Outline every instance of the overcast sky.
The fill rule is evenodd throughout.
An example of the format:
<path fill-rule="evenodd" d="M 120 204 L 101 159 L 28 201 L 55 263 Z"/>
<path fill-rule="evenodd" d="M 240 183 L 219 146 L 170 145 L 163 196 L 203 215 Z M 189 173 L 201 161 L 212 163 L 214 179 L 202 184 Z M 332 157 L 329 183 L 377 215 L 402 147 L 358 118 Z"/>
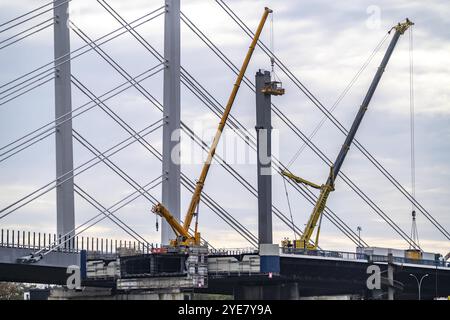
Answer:
<path fill-rule="evenodd" d="M 274 46 L 276 54 L 326 107 L 330 108 L 376 46 L 392 26 L 407 17 L 414 21 L 415 112 L 416 126 L 416 192 L 418 201 L 449 231 L 450 227 L 449 205 L 450 157 L 450 6 L 447 1 L 333 1 L 287 1 L 227 0 L 227 4 L 254 30 L 266 5 L 274 10 Z M 410 174 L 409 34 L 405 34 L 399 41 L 358 133 L 357 138 L 407 190 L 411 189 Z M 54 137 L 52 136 L 0 164 L 0 204 L 2 208 L 54 179 Z M 411 205 L 355 147 L 351 149 L 342 170 L 409 235 L 411 227 Z M 182 10 L 235 64 L 240 65 L 251 41 L 213 0 L 182 0 Z M 49 83 L 0 107 L 0 147 L 52 120 L 54 109 L 53 84 Z M 407 244 L 370 208 L 338 178 L 335 191 L 327 204 L 354 230 L 361 225 L 363 239 L 371 245 L 407 248 Z M 182 65 L 224 106 L 236 76 L 182 23 Z M 50 28 L 0 51 L 1 85 L 53 59 L 53 32 Z M 218 165 L 214 165 L 206 182 L 205 191 L 257 235 L 257 200 Z M 0 228 L 54 232 L 56 224 L 55 193 L 51 192 L 0 221 Z M 123 78 L 93 51 L 73 60 L 71 73 L 98 96 L 123 82 Z M 308 136 L 324 116 L 279 70 L 275 70 L 285 85 L 287 95 L 273 98 L 273 102 Z M 75 178 L 77 183 L 107 207 L 129 194 L 133 190 L 106 166 L 100 164 Z M 97 107 L 74 120 L 73 127 L 100 150 L 105 150 L 127 137 L 127 133 Z M 108 105 L 138 131 L 161 118 L 161 114 L 137 90 L 131 89 L 108 101 Z M 96 1 L 72 0 L 70 11 L 73 22 L 93 40 L 121 26 Z M 134 76 L 158 63 L 131 35 L 126 34 L 104 45 L 103 49 L 129 73 Z M 142 185 L 161 175 L 160 162 L 137 143 L 112 157 L 113 161 Z M 390 39 L 389 38 L 333 114 L 349 128 Z M 199 221 L 201 234 L 216 247 L 248 247 L 247 243 L 202 204 Z M 155 218 L 150 212 L 151 204 L 144 199 L 139 199 L 118 212 L 118 216 L 153 243 L 161 237 L 155 229 Z M 186 88 L 182 86 L 182 120 L 197 128 L 215 128 L 219 120 Z M 325 181 L 329 168 L 307 147 L 290 168 L 295 173 L 320 184 Z M 419 212 L 417 221 L 420 243 L 425 251 L 435 251 L 445 254 L 450 250 L 449 241 Z M 109 0 L 109 4 L 130 22 L 163 5 L 163 1 L 133 0 L 129 1 Z M 345 137 L 328 120 L 312 141 L 330 158 L 334 160 Z M 231 112 L 252 132 L 255 125 L 254 93 L 243 85 Z M 273 114 L 273 126 L 279 137 L 279 159 L 286 164 L 303 143 Z M 320 246 L 330 250 L 354 251 L 354 244 L 324 218 Z M 4 1 L 0 2 L 0 21 L 6 21 L 49 1 L 34 0 Z M 164 18 L 160 17 L 137 28 L 138 32 L 162 53 Z M 302 229 L 312 208 L 295 190 L 288 188 L 295 223 Z M 84 233 L 117 239 L 129 239 L 126 234 L 109 221 L 104 221 Z M 285 214 L 289 214 L 282 178 L 273 175 L 273 201 Z M 257 48 L 246 74 L 251 80 L 258 69 L 270 69 L 270 60 Z M 76 222 L 80 224 L 98 212 L 78 196 L 76 202 Z M 141 83 L 162 103 L 162 73 Z M 233 167 L 256 187 L 256 167 L 252 164 L 238 164 Z M 274 242 L 293 235 L 290 229 L 274 217 Z M 92 157 L 80 144 L 74 142 L 75 167 Z M 50 13 L 27 24 L 0 34 L 0 41 L 50 17 Z M 181 169 L 194 180 L 198 177 L 201 165 L 184 164 Z M 89 100 L 73 86 L 73 108 Z M 162 130 L 148 136 L 148 141 L 160 150 Z M 82 40 L 72 32 L 71 46 L 73 50 L 83 45 Z M 182 190 L 182 215 L 186 209 L 191 195 Z M 189 150 L 189 139 L 183 139 L 182 152 L 201 152 L 197 149 Z M 269 46 L 269 22 L 261 35 Z M 160 188 L 151 191 L 160 200 Z M 209 142 L 213 135 L 203 137 Z"/>

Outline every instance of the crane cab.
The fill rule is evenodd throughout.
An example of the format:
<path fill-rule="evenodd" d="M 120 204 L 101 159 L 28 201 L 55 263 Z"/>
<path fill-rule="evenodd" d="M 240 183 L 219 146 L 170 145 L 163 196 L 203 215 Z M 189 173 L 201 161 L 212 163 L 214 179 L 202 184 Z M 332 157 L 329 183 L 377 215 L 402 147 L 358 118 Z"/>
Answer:
<path fill-rule="evenodd" d="M 170 242 L 170 246 L 173 247 L 183 247 L 200 246 L 201 241 L 201 237 L 199 232 L 196 232 L 195 235 L 187 238 L 183 236 L 179 236 L 175 239 L 171 239 Z"/>
<path fill-rule="evenodd" d="M 272 81 L 268 83 L 266 83 L 266 84 L 262 90 L 262 94 L 263 93 L 267 95 L 273 95 L 278 96 L 283 95 L 285 94 L 285 90 L 282 86 L 282 82 L 278 81 Z"/>

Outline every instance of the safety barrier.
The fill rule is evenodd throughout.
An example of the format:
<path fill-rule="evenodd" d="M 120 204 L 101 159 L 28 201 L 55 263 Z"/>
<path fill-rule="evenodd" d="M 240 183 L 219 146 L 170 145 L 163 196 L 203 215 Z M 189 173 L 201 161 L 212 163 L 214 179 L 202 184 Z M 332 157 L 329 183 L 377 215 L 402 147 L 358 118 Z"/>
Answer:
<path fill-rule="evenodd" d="M 65 252 L 79 252 L 84 249 L 90 254 L 120 254 L 121 251 L 131 250 L 137 252 L 147 253 L 152 252 L 153 248 L 158 248 L 158 244 L 149 244 L 141 242 L 133 241 L 111 239 L 92 237 L 77 236 L 71 239 L 69 236 L 65 236 L 48 233 L 0 229 L 0 247 L 19 248 L 34 250 L 48 249 L 52 248 L 56 251 Z"/>
<path fill-rule="evenodd" d="M 368 256 L 363 253 L 345 252 L 337 251 L 315 250 L 308 250 L 297 248 L 287 247 L 289 248 L 282 247 L 282 253 L 287 254 L 291 254 L 322 257 L 332 258 L 336 258 L 348 260 L 367 260 Z"/>

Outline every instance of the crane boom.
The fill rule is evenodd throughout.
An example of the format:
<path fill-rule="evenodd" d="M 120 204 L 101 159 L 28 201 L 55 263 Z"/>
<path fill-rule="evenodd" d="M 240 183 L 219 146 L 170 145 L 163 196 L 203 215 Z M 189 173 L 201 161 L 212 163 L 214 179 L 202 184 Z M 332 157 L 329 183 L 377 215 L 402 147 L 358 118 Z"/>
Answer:
<path fill-rule="evenodd" d="M 398 41 L 400 36 L 413 24 L 408 18 L 404 23 L 400 23 L 396 26 L 394 28 L 396 31 L 392 39 L 380 65 L 374 77 L 367 93 L 354 120 L 350 130 L 343 145 L 339 154 L 336 159 L 334 166 L 334 175 L 333 179 L 335 179 L 339 173 L 346 156 L 364 116 L 370 102 L 382 76 L 388 63 L 394 49 Z"/>
<path fill-rule="evenodd" d="M 200 200 L 201 193 L 212 161 L 218 144 L 230 112 L 249 63 L 267 18 L 268 14 L 272 12 L 269 8 L 265 7 L 264 13 L 248 51 L 233 88 L 221 119 L 212 144 L 198 180 L 196 186 L 195 190 L 188 208 L 184 222 L 184 228 L 188 229 L 190 225 L 196 209 Z"/>
<path fill-rule="evenodd" d="M 209 150 L 207 158 L 204 164 L 189 205 L 184 221 L 182 226 L 161 203 L 153 207 L 152 211 L 164 218 L 174 230 L 178 237 L 182 236 L 186 245 L 195 244 L 199 244 L 200 240 L 199 234 L 195 227 L 195 235 L 192 237 L 189 232 L 189 229 L 199 203 L 204 184 L 224 128 L 242 81 L 264 26 L 268 16 L 273 11 L 266 7 L 248 51 L 241 68 L 230 95 L 211 146 Z M 171 244 L 176 245 L 176 241 Z"/>
<path fill-rule="evenodd" d="M 337 177 L 358 129 L 361 123 L 376 89 L 379 83 L 399 38 L 413 23 L 408 18 L 404 23 L 399 23 L 390 30 L 396 30 L 379 67 L 374 77 L 363 101 L 349 131 L 338 155 L 331 169 L 326 183 L 320 187 L 321 191 L 314 208 L 302 235 L 296 246 L 301 248 L 317 250 L 320 229 L 320 223 L 316 232 L 316 238 L 314 244 L 310 243 L 312 235 L 316 228 L 318 222 L 326 206 L 326 203 L 330 193 L 334 190 L 334 182 Z M 286 170 L 281 173 L 297 183 L 303 183 L 315 187 L 316 185 L 306 180 L 296 176 Z"/>

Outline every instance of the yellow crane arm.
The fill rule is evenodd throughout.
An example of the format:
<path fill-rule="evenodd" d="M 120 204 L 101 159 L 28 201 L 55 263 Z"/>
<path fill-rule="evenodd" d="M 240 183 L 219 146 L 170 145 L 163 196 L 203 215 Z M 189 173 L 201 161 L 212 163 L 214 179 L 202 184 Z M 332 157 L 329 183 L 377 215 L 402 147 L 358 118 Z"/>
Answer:
<path fill-rule="evenodd" d="M 184 220 L 184 228 L 187 230 L 190 226 L 199 202 L 200 202 L 200 198 L 206 178 L 218 144 L 232 107 L 242 81 L 253 53 L 258 42 L 258 40 L 268 16 L 273 11 L 266 7 L 264 9 L 264 13 L 259 24 L 259 25 L 243 63 L 240 71 L 232 90 L 220 122 L 215 136 L 207 157 L 196 186 Z"/>
<path fill-rule="evenodd" d="M 302 178 L 295 175 L 288 171 L 284 170 L 280 172 L 282 173 L 281 174 L 289 178 L 295 182 L 304 184 L 316 189 L 321 189 L 321 186 L 319 185 Z"/>
<path fill-rule="evenodd" d="M 152 211 L 164 218 L 174 230 L 177 234 L 183 236 L 184 238 L 197 244 L 199 243 L 200 239 L 199 235 L 196 230 L 193 238 L 188 231 L 200 200 L 202 190 L 212 161 L 214 156 L 224 128 L 237 94 L 242 81 L 266 21 L 269 14 L 273 11 L 266 7 L 262 17 L 241 68 L 227 103 L 212 144 L 198 180 L 187 211 L 184 221 L 183 226 L 178 222 L 162 204 L 158 204 L 153 207 Z"/>
<path fill-rule="evenodd" d="M 246 71 L 253 53 L 256 46 L 265 23 L 268 16 L 272 11 L 272 10 L 266 7 L 254 37 L 250 46 L 230 95 L 212 144 L 202 170 L 199 178 L 184 220 L 184 227 L 187 231 L 190 226 L 200 199 L 201 194 L 208 172 L 222 134 L 224 128 L 237 94 L 241 83 Z"/>
<path fill-rule="evenodd" d="M 176 218 L 172 216 L 172 215 L 162 204 L 158 203 L 152 209 L 153 212 L 165 219 L 172 228 L 177 236 L 182 236 L 185 238 L 191 238 L 193 237 L 189 234 L 188 229 L 184 229 L 182 225 L 178 222 Z"/>
<path fill-rule="evenodd" d="M 334 190 L 333 186 L 327 184 L 327 185 L 322 186 L 320 194 L 312 213 L 306 225 L 303 233 L 299 241 L 300 242 L 296 247 L 303 248 L 312 250 L 316 250 L 318 245 L 318 241 L 320 230 L 320 225 L 317 229 L 316 234 L 316 240 L 313 245 L 309 242 L 312 237 L 313 233 L 322 214 L 325 208 L 328 197 L 333 190 Z"/>
<path fill-rule="evenodd" d="M 326 183 L 320 187 L 321 192 L 306 226 L 297 246 L 299 248 L 311 249 L 313 250 L 317 249 L 320 230 L 320 222 L 316 234 L 316 240 L 314 244 L 310 244 L 310 240 L 320 218 L 326 206 L 326 202 L 330 194 L 334 189 L 334 181 L 338 174 L 356 134 L 380 80 L 389 60 L 399 38 L 413 24 L 408 18 L 404 23 L 399 23 L 391 29 L 396 31 L 369 88 L 349 131 L 347 135 L 344 143 L 331 169 Z M 303 183 L 316 188 L 319 186 L 306 180 L 284 171 L 284 175 L 299 183 Z"/>
<path fill-rule="evenodd" d="M 296 244 L 296 248 L 303 248 L 313 250 L 317 249 L 319 236 L 320 232 L 320 224 L 318 228 L 317 227 L 316 238 L 314 244 L 310 243 L 313 233 L 316 228 L 318 222 L 325 208 L 328 197 L 333 190 L 334 192 L 334 172 L 333 167 L 331 167 L 329 177 L 326 184 L 319 186 L 319 185 L 297 176 L 285 170 L 281 172 L 283 175 L 291 179 L 295 182 L 305 184 L 314 188 L 322 190 L 321 191 L 319 196 L 301 237 Z"/>

